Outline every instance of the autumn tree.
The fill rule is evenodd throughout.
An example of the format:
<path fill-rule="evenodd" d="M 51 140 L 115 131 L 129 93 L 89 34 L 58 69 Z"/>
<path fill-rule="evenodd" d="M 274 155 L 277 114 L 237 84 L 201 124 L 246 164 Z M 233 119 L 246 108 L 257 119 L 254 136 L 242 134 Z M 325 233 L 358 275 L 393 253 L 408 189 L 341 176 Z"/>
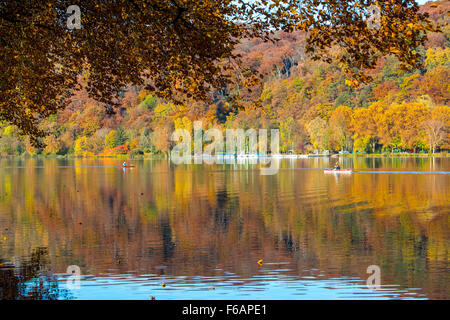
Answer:
<path fill-rule="evenodd" d="M 118 127 L 116 131 L 115 140 L 114 144 L 116 145 L 114 146 L 118 146 L 126 143 L 127 141 L 126 133 L 123 127 Z"/>
<path fill-rule="evenodd" d="M 18 126 L 23 134 L 29 135 L 36 146 L 46 132 L 37 126 L 39 121 L 65 107 L 76 89 L 80 89 L 79 77 L 84 77 L 89 96 L 104 104 L 108 113 L 113 111 L 122 90 L 130 84 L 141 86 L 156 96 L 175 101 L 191 97 L 200 100 L 209 100 L 211 89 L 227 91 L 230 86 L 244 87 L 255 82 L 254 71 L 247 66 L 241 66 L 239 57 L 233 51 L 242 39 L 259 38 L 265 41 L 274 40 L 273 33 L 279 30 L 290 32 L 296 29 L 307 32 L 306 52 L 315 58 L 327 61 L 338 59 L 344 70 L 358 80 L 367 81 L 363 68 L 373 68 L 379 56 L 391 53 L 397 56 L 403 65 L 416 66 L 420 64 L 419 54 L 413 49 L 425 42 L 425 29 L 431 29 L 426 16 L 418 11 L 419 7 L 415 1 L 380 0 L 376 2 L 381 10 L 377 28 L 371 28 L 367 21 L 372 14 L 368 8 L 376 1 L 358 0 L 303 0 L 300 7 L 297 0 L 268 1 L 264 0 L 209 0 L 203 1 L 155 0 L 46 0 L 32 1 L 13 0 L 0 3 L 0 120 L 6 120 Z M 67 28 L 68 6 L 79 5 L 81 17 L 81 29 Z M 329 51 L 333 46 L 339 46 L 341 51 Z"/>
<path fill-rule="evenodd" d="M 143 150 L 145 152 L 149 152 L 151 151 L 153 146 L 152 141 L 152 135 L 147 128 L 143 128 L 140 133 L 139 140 L 139 148 Z"/>
<path fill-rule="evenodd" d="M 327 149 L 329 136 L 327 121 L 319 117 L 316 117 L 305 126 L 310 136 L 310 138 L 314 148 L 325 150 Z"/>
<path fill-rule="evenodd" d="M 88 146 L 87 139 L 85 136 L 81 136 L 83 137 L 79 137 L 75 142 L 74 149 L 75 154 L 78 155 L 84 155 L 88 150 Z"/>
<path fill-rule="evenodd" d="M 172 131 L 168 126 L 164 126 L 160 127 L 157 127 L 154 131 L 152 137 L 152 142 L 156 150 L 162 153 L 166 158 L 169 154 L 169 152 L 172 145 L 171 137 Z"/>
<path fill-rule="evenodd" d="M 338 149 L 343 150 L 343 149 L 350 150 L 351 148 L 351 131 L 352 109 L 346 106 L 340 106 L 333 110 L 330 117 L 329 121 L 330 131 L 330 141 L 334 149 Z"/>
<path fill-rule="evenodd" d="M 378 141 L 378 132 L 377 123 L 375 120 L 373 112 L 372 113 L 373 108 L 360 108 L 353 111 L 351 123 L 352 129 L 354 133 L 353 138 L 358 150 L 362 151 L 367 147 L 365 146 L 370 146 L 372 152 L 375 152 L 376 145 Z"/>
<path fill-rule="evenodd" d="M 117 134 L 116 130 L 111 130 L 105 137 L 105 149 L 112 149 L 118 145 L 117 142 Z"/>
<path fill-rule="evenodd" d="M 46 145 L 46 146 L 44 149 L 44 153 L 49 154 L 55 154 L 59 152 L 62 146 L 61 141 L 54 135 L 49 135 L 45 137 L 44 141 Z"/>
<path fill-rule="evenodd" d="M 436 104 L 450 104 L 450 84 L 448 80 L 450 77 L 450 71 L 448 67 L 446 69 L 443 65 L 439 65 L 434 69 L 427 73 L 425 77 L 425 84 L 427 87 L 427 92 L 433 99 Z"/>
<path fill-rule="evenodd" d="M 428 139 L 428 143 L 430 147 L 430 151 L 434 154 L 437 146 L 444 140 L 446 136 L 445 127 L 444 123 L 442 121 L 435 119 L 431 119 L 424 122 L 424 126 L 426 134 Z"/>
<path fill-rule="evenodd" d="M 420 103 L 404 103 L 402 104 L 390 106 L 386 114 L 386 118 L 390 123 L 389 133 L 391 137 L 400 139 L 402 148 L 414 148 L 420 144 L 423 140 L 422 127 L 421 125 L 429 115 L 429 109 Z"/>
<path fill-rule="evenodd" d="M 450 123 L 450 108 L 446 107 L 438 107 L 432 110 L 432 115 L 430 119 L 424 121 L 423 126 L 425 130 L 427 137 L 428 143 L 431 151 L 434 155 L 436 149 L 439 145 L 447 140 L 448 130 Z"/>

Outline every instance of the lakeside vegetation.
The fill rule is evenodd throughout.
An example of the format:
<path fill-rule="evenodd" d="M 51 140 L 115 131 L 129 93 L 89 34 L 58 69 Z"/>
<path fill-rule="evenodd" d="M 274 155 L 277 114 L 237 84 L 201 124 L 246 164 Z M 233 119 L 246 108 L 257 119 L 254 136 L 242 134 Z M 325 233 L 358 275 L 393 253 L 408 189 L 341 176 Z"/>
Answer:
<path fill-rule="evenodd" d="M 170 159 L 170 155 L 166 155 L 158 153 L 133 154 L 135 155 L 126 154 L 93 155 L 83 155 L 67 154 L 63 155 L 51 154 L 39 154 L 29 155 L 27 152 L 19 156 L 15 155 L 0 156 L 0 159 L 74 159 L 78 158 L 91 159 L 106 159 L 129 160 L 159 160 Z M 378 153 L 355 153 L 339 154 L 339 157 L 346 158 L 402 158 L 415 157 L 426 158 L 430 157 L 437 158 L 443 158 L 450 157 L 450 153 L 445 151 L 443 152 L 438 152 L 434 153 L 426 152 L 413 153 L 405 152 L 392 153 L 388 152 Z M 314 157 L 314 154 L 310 155 Z"/>
<path fill-rule="evenodd" d="M 441 25 L 442 33 L 429 32 L 426 44 L 415 49 L 421 55 L 422 68 L 405 71 L 401 68 L 402 63 L 392 54 L 379 59 L 375 68 L 364 72 L 374 80 L 369 83 L 356 85 L 346 77 L 345 67 L 338 61 L 329 63 L 311 60 L 305 52 L 306 38 L 304 31 L 295 31 L 291 33 L 277 32 L 279 42 L 266 42 L 259 38 L 245 39 L 235 48 L 235 55 L 241 55 L 245 67 L 264 75 L 261 83 L 245 87 L 238 86 L 222 92 L 216 92 L 212 102 L 200 102 L 188 99 L 182 104 L 175 104 L 157 97 L 142 87 L 130 86 L 121 91 L 117 111 L 112 115 L 104 105 L 91 98 L 86 89 L 77 91 L 66 108 L 40 122 L 40 128 L 49 134 L 40 140 L 45 144 L 45 148 L 37 148 L 28 137 L 22 136 L 18 128 L 5 122 L 0 123 L 0 156 L 68 156 L 72 157 L 165 158 L 173 146 L 171 139 L 172 130 L 181 128 L 192 130 L 194 121 L 202 121 L 204 130 L 215 128 L 223 130 L 231 128 L 255 128 L 280 129 L 280 152 L 303 154 L 325 151 L 347 151 L 351 153 L 396 154 L 403 152 L 423 153 L 446 152 L 450 149 L 448 130 L 450 125 L 450 29 L 446 13 L 450 7 L 447 2 L 438 2 L 438 7 L 427 3 L 420 11 L 429 13 L 434 24 Z M 237 109 L 227 98 L 239 94 L 241 108 Z M 89 81 L 86 77 L 79 80 L 82 87 Z M 334 48 L 338 53 L 341 48 Z M 259 107 L 254 106 L 256 100 Z"/>

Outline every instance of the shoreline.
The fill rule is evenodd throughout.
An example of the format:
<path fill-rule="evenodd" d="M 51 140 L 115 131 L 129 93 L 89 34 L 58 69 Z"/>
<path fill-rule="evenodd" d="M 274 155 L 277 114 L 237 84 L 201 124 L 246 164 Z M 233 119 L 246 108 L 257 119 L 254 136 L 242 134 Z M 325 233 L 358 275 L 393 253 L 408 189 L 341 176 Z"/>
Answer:
<path fill-rule="evenodd" d="M 363 154 L 333 154 L 329 155 L 319 154 L 287 154 L 260 156 L 245 155 L 243 156 L 221 156 L 226 159 L 228 158 L 233 159 L 257 159 L 264 158 L 287 159 L 303 159 L 326 158 L 336 159 L 340 157 L 345 158 L 411 158 L 415 157 L 420 158 L 446 158 L 450 157 L 450 152 L 442 152 L 433 154 L 427 153 L 385 153 Z M 31 156 L 27 155 L 23 156 L 0 156 L 0 160 L 7 159 L 20 159 L 24 160 L 33 159 L 114 159 L 121 160 L 125 159 L 138 160 L 170 160 L 171 157 L 158 156 L 154 155 L 142 155 L 138 156 L 120 155 L 107 156 L 101 155 L 91 155 L 85 156 L 75 155 L 35 155 Z M 198 158 L 194 156 L 190 156 L 187 158 Z M 203 158 L 212 158 L 210 156 Z"/>

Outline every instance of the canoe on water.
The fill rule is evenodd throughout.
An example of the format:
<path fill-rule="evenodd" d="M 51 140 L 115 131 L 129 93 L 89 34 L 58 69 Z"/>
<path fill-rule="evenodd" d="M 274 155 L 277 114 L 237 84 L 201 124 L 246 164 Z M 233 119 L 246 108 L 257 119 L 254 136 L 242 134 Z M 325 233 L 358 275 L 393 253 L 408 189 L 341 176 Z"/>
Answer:
<path fill-rule="evenodd" d="M 124 166 L 118 166 L 118 168 L 135 168 L 135 166 L 133 165 L 128 165 Z"/>
<path fill-rule="evenodd" d="M 348 169 L 342 169 L 338 170 L 332 169 L 324 169 L 324 173 L 352 173 L 352 170 Z"/>

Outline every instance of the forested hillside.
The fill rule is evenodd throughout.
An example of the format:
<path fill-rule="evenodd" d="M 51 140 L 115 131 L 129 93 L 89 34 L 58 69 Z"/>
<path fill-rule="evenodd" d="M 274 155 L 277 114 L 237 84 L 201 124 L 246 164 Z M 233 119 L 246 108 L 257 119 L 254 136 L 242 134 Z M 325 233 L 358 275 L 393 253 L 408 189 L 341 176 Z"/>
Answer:
<path fill-rule="evenodd" d="M 172 146 L 170 137 L 173 130 L 179 128 L 192 129 L 193 121 L 203 121 L 203 128 L 280 128 L 281 151 L 304 153 L 319 150 L 374 152 L 407 150 L 431 152 L 441 149 L 450 149 L 448 134 L 450 122 L 450 29 L 448 25 L 450 6 L 448 0 L 425 4 L 421 9 L 428 12 L 435 23 L 441 25 L 442 33 L 429 33 L 427 46 L 418 48 L 423 60 L 423 69 L 403 71 L 398 60 L 391 56 L 381 57 L 375 70 L 366 71 L 374 79 L 368 84 L 351 83 L 347 80 L 340 64 L 312 61 L 305 53 L 305 36 L 300 32 L 276 34 L 280 40 L 274 44 L 257 39 L 243 41 L 237 50 L 248 69 L 258 70 L 263 76 L 261 84 L 250 88 L 235 87 L 226 92 L 215 92 L 213 103 L 207 104 L 192 100 L 182 105 L 176 105 L 156 98 L 137 87 L 126 88 L 123 92 L 120 106 L 113 115 L 107 107 L 89 98 L 86 91 L 78 92 L 66 109 L 40 124 L 50 133 L 44 140 L 46 146 L 43 150 L 34 148 L 26 137 L 20 137 L 16 128 L 5 123 L 0 125 L 0 152 L 1 156 L 47 154 L 86 156 L 126 154 L 131 157 L 141 154 L 167 154 Z M 226 99 L 240 93 L 240 108 L 236 108 Z M 237 80 L 246 74 L 235 74 Z M 254 101 L 258 101 L 260 106 L 255 106 Z"/>

